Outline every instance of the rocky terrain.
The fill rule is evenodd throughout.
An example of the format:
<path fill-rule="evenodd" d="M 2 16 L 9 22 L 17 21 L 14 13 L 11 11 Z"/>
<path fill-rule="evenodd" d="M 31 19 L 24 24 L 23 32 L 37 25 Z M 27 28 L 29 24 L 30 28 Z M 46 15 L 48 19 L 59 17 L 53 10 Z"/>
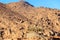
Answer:
<path fill-rule="evenodd" d="M 6 4 L 0 3 L 0 40 L 60 40 L 60 10 L 48 8 L 41 7 L 37 8 L 35 7 L 29 3 L 25 1 L 19 1 L 21 2 L 17 2 Z"/>

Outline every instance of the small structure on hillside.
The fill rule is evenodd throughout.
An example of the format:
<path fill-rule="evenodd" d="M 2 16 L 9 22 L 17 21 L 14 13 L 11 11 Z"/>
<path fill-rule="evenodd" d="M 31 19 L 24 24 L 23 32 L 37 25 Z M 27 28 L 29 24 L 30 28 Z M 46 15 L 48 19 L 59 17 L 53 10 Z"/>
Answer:
<path fill-rule="evenodd" d="M 25 0 L 21 0 L 19 1 L 23 1 Z"/>

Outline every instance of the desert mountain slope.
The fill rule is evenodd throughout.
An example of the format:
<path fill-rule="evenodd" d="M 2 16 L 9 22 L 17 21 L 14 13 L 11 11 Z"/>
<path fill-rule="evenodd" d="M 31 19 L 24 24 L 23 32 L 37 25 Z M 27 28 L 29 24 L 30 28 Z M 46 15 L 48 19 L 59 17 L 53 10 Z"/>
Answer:
<path fill-rule="evenodd" d="M 32 5 L 30 3 L 23 1 L 19 1 L 21 2 L 17 2 L 6 4 L 0 3 L 0 40 L 55 40 L 53 39 L 57 38 L 57 40 L 59 40 L 60 36 L 60 10 L 48 8 L 40 7 L 41 8 L 36 8 Z"/>

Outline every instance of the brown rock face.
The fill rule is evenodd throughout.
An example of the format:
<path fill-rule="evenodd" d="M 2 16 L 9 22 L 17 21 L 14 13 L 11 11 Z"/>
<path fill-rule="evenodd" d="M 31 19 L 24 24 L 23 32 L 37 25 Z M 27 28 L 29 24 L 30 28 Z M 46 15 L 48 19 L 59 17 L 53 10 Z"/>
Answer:
<path fill-rule="evenodd" d="M 60 40 L 60 10 L 48 8 L 40 7 L 41 8 L 36 8 L 32 5 L 27 2 L 23 1 L 18 2 L 6 4 L 0 3 L 0 40 Z"/>

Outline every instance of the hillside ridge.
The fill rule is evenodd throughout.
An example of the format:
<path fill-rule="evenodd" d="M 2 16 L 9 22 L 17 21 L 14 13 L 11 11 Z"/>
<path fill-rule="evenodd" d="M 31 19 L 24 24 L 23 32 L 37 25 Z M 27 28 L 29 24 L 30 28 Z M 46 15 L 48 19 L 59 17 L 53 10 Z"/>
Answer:
<path fill-rule="evenodd" d="M 60 40 L 60 10 L 56 9 L 42 7 L 38 7 L 38 8 L 35 7 L 29 3 L 25 1 L 21 1 L 19 2 L 15 2 L 6 4 L 0 3 L 0 40 L 54 40 L 55 39 Z"/>

